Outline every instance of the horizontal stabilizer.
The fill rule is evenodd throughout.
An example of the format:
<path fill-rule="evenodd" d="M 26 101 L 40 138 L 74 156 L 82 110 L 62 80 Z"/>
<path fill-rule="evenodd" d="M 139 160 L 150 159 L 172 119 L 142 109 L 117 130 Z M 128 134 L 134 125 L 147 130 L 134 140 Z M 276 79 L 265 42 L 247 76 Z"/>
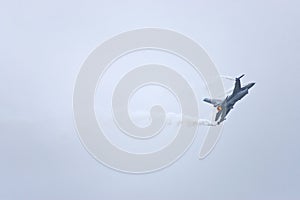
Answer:
<path fill-rule="evenodd" d="M 217 122 L 218 121 L 220 117 L 223 112 L 222 110 L 216 113 L 215 121 Z"/>

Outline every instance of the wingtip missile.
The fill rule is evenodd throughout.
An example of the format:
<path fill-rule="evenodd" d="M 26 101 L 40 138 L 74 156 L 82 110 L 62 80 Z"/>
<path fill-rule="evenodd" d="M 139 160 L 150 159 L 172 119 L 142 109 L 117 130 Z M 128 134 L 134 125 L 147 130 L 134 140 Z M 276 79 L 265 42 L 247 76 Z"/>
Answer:
<path fill-rule="evenodd" d="M 246 75 L 244 74 L 241 75 L 241 76 L 236 79 L 240 79 Z"/>

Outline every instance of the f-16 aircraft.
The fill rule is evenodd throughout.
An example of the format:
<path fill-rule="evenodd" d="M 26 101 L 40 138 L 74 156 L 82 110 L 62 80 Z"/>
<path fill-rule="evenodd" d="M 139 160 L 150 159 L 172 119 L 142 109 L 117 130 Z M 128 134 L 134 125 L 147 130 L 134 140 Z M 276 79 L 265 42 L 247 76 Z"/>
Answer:
<path fill-rule="evenodd" d="M 206 98 L 202 101 L 204 101 L 211 104 L 215 107 L 216 107 L 218 111 L 215 118 L 215 123 L 216 121 L 218 125 L 219 124 L 225 120 L 226 120 L 226 116 L 227 116 L 231 109 L 233 109 L 234 104 L 248 94 L 248 90 L 256 84 L 254 82 L 250 83 L 243 87 L 241 87 L 241 83 L 240 80 L 244 75 L 243 73 L 243 75 L 235 79 L 235 86 L 233 91 L 231 95 L 227 96 L 224 100 L 216 99 L 210 99 Z"/>

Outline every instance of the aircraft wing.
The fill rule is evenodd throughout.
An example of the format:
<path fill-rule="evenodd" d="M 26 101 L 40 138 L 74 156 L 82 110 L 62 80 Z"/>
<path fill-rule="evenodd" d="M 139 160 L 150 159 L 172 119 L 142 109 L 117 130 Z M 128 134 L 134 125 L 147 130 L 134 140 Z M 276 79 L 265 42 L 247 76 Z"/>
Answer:
<path fill-rule="evenodd" d="M 241 84 L 240 80 L 244 75 L 243 73 L 243 75 L 237 78 L 236 78 L 235 82 L 235 86 L 233 92 L 233 94 L 235 94 L 239 91 L 241 90 Z"/>
<path fill-rule="evenodd" d="M 215 107 L 221 104 L 223 101 L 219 99 L 212 99 L 206 98 L 202 101 L 204 101 L 213 105 L 215 106 L 213 107 Z"/>

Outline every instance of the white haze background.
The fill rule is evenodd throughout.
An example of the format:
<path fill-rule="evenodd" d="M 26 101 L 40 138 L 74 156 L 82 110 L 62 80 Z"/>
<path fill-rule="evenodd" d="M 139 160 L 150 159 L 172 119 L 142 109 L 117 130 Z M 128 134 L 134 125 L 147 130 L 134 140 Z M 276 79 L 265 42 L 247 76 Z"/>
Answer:
<path fill-rule="evenodd" d="M 27 1 L 14 0 L 1 2 L 0 11 L 0 157 L 0 199 L 6 200 L 23 199 L 81 199 L 200 199 L 213 200 L 222 199 L 300 199 L 300 156 L 299 115 L 300 55 L 300 2 L 295 0 L 239 1 L 170 1 L 56 1 Z M 213 151 L 205 160 L 197 160 L 201 143 L 202 127 L 190 149 L 176 163 L 165 169 L 154 173 L 139 175 L 120 173 L 104 166 L 95 160 L 83 147 L 76 132 L 73 119 L 72 102 L 73 87 L 81 65 L 92 50 L 108 38 L 125 31 L 145 27 L 167 28 L 181 33 L 193 39 L 204 48 L 219 70 L 221 74 L 235 76 L 245 73 L 244 82 L 256 81 L 256 85 L 251 90 L 249 95 L 235 106 L 234 110 L 230 113 L 224 127 L 222 137 Z M 205 97 L 205 88 L 199 85 L 200 94 Z M 199 106 L 205 110 L 209 107 L 199 100 Z M 191 79 L 195 86 L 198 80 Z M 173 110 L 180 109 L 174 104 Z"/>

